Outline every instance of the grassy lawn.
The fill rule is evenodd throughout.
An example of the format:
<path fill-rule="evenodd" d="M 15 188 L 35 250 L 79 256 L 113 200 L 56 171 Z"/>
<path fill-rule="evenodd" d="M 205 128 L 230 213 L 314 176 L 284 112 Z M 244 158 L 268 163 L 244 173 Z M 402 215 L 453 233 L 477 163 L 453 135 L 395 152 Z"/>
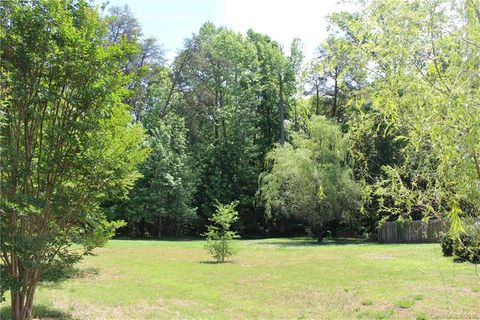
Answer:
<path fill-rule="evenodd" d="M 438 244 L 384 245 L 355 241 L 331 242 L 321 245 L 302 239 L 265 239 L 238 241 L 239 253 L 230 263 L 220 264 L 209 263 L 210 258 L 203 248 L 203 241 L 134 241 L 118 240 L 110 241 L 107 247 L 96 250 L 97 256 L 87 258 L 79 267 L 81 271 L 77 277 L 57 284 L 44 284 L 38 289 L 36 316 L 84 319 L 128 319 L 189 318 L 242 319 L 246 318 L 279 319 L 399 319 L 436 319 L 441 318 L 480 319 L 480 265 L 453 262 L 451 258 L 443 257 Z M 5 315 L 7 301 L 2 304 Z"/>

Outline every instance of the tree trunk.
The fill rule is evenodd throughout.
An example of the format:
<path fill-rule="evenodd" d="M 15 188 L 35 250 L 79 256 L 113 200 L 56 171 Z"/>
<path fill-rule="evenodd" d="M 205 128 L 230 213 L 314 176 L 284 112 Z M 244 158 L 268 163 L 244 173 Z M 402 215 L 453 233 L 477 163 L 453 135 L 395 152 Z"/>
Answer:
<path fill-rule="evenodd" d="M 20 293 L 16 291 L 11 291 L 11 315 L 13 320 L 19 319 L 24 320 L 22 319 L 21 318 L 21 302 L 22 298 Z"/>
<path fill-rule="evenodd" d="M 318 115 L 319 115 L 319 87 L 320 86 L 316 85 L 316 110 L 315 114 Z"/>
<path fill-rule="evenodd" d="M 137 222 L 133 220 L 130 223 L 130 234 L 131 238 L 135 238 L 137 234 L 136 229 L 137 231 Z"/>
<path fill-rule="evenodd" d="M 145 237 L 145 218 L 142 218 L 140 221 L 138 229 L 140 237 Z"/>
<path fill-rule="evenodd" d="M 32 319 L 33 302 L 34 294 L 35 289 L 31 294 L 22 294 L 18 292 L 12 292 L 11 299 L 12 299 L 11 304 L 11 315 L 13 320 L 25 320 Z"/>
<path fill-rule="evenodd" d="M 38 274 L 38 270 L 34 270 L 33 272 L 28 272 L 22 273 L 22 276 L 18 280 L 25 285 L 21 287 L 18 291 L 11 291 L 11 315 L 13 320 L 25 320 L 32 319 L 33 303 L 37 284 Z"/>
<path fill-rule="evenodd" d="M 334 92 L 333 95 L 332 118 L 335 118 L 337 114 L 337 97 L 339 89 L 338 86 L 338 73 L 339 72 L 335 71 Z"/>
<path fill-rule="evenodd" d="M 159 240 L 162 236 L 162 225 L 161 216 L 158 216 L 157 219 L 158 233 L 157 235 Z"/>
<path fill-rule="evenodd" d="M 477 156 L 476 152 L 473 153 L 473 158 L 474 160 L 477 173 L 477 176 L 480 181 L 480 161 Z"/>
<path fill-rule="evenodd" d="M 269 144 L 272 143 L 273 138 L 272 137 L 272 133 L 271 116 L 270 108 L 267 104 L 266 108 L 267 110 L 267 117 L 266 115 L 267 123 L 265 132 L 265 136 Z"/>
<path fill-rule="evenodd" d="M 323 241 L 323 227 L 321 225 L 317 225 L 315 229 L 316 229 L 317 241 L 318 243 L 322 243 Z"/>
<path fill-rule="evenodd" d="M 332 114 L 332 118 L 334 118 L 336 117 L 337 109 L 337 81 L 335 81 L 334 95 L 333 98 Z"/>
<path fill-rule="evenodd" d="M 280 144 L 284 146 L 285 140 L 285 129 L 284 125 L 285 115 L 285 110 L 283 89 L 283 77 L 280 73 L 279 76 L 279 82 L 280 86 L 279 91 L 279 114 L 280 134 Z"/>

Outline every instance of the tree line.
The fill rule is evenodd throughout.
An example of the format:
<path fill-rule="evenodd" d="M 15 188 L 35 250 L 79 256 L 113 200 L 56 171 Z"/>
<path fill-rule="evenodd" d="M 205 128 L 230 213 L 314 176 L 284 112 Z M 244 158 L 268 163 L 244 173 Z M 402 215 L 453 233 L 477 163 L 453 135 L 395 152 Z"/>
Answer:
<path fill-rule="evenodd" d="M 430 1 L 426 2 L 370 1 L 353 13 L 341 12 L 330 15 L 330 35 L 319 45 L 315 58 L 306 61 L 299 39 L 294 40 L 288 50 L 266 35 L 249 30 L 245 35 L 207 22 L 188 40 L 170 65 L 165 64 L 160 48 L 153 39 L 143 39 L 137 22 L 127 7 L 110 9 L 109 33 L 136 43 L 141 49 L 129 58 L 131 65 L 125 72 L 136 75 L 131 85 L 136 93 L 127 102 L 135 116 L 145 129 L 151 152 L 140 168 L 142 176 L 131 191 L 128 200 L 103 204 L 111 219 L 124 219 L 129 225 L 120 232 L 125 236 L 156 237 L 200 234 L 213 211 L 214 202 L 228 203 L 238 200 L 239 219 L 236 227 L 246 236 L 303 234 L 306 230 L 321 237 L 327 231 L 354 230 L 360 235 L 374 236 L 379 223 L 386 220 L 441 218 L 458 210 L 469 215 L 478 215 L 480 169 L 479 165 L 478 56 L 478 3 L 474 1 Z"/>
<path fill-rule="evenodd" d="M 151 236 L 156 237 L 200 234 L 213 211 L 215 202 L 228 203 L 239 200 L 238 209 L 241 217 L 239 225 L 245 233 L 253 235 L 262 233 L 262 229 L 266 228 L 263 209 L 256 199 L 259 175 L 264 169 L 264 158 L 276 143 L 285 143 L 288 133 L 285 129 L 285 124 L 292 116 L 291 110 L 299 91 L 298 80 L 302 59 L 299 40 L 292 43 L 289 55 L 285 55 L 280 45 L 265 35 L 250 31 L 245 35 L 208 23 L 204 24 L 198 32 L 185 42 L 185 46 L 170 65 L 165 65 L 163 56 L 153 54 L 161 51 L 158 45 L 143 46 L 137 22 L 126 7 L 112 9 L 108 18 L 110 33 L 140 44 L 140 51 L 130 57 L 131 65 L 127 72 L 134 75 L 131 85 L 136 93 L 127 102 L 139 123 L 145 128 L 150 153 L 147 159 L 140 167 L 141 176 L 125 201 L 103 204 L 111 219 L 125 219 L 129 224 L 122 232 L 129 236 Z M 142 57 L 156 57 L 149 61 Z"/>

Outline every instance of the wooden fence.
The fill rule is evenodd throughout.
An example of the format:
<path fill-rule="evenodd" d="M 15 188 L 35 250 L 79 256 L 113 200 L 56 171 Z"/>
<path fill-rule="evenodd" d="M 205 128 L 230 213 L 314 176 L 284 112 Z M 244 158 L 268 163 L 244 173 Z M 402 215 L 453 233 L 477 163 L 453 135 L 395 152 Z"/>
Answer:
<path fill-rule="evenodd" d="M 442 220 L 436 220 L 431 220 L 427 223 L 420 221 L 405 221 L 401 223 L 394 221 L 385 223 L 378 229 L 378 241 L 381 243 L 416 243 L 439 242 L 442 234 L 448 231 L 449 227 L 448 223 Z"/>

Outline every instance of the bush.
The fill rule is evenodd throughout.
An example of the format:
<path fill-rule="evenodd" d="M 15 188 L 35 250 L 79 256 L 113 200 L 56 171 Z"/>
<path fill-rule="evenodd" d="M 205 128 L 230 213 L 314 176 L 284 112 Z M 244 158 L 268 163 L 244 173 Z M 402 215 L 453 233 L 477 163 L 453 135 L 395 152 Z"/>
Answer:
<path fill-rule="evenodd" d="M 451 240 L 449 240 L 453 242 L 453 253 L 457 258 L 462 260 L 467 261 L 474 263 L 480 263 L 480 223 L 473 221 L 468 221 L 465 225 L 464 230 L 461 231 L 459 235 Z M 443 241 L 442 239 L 442 249 L 445 255 L 444 242 L 447 247 L 447 240 Z"/>
<path fill-rule="evenodd" d="M 218 203 L 216 206 L 216 211 L 209 220 L 214 224 L 207 226 L 207 231 L 204 235 L 208 239 L 205 247 L 212 255 L 217 262 L 224 262 L 226 258 L 232 256 L 235 252 L 233 245 L 232 240 L 240 237 L 236 232 L 230 230 L 231 225 L 238 219 L 238 212 L 234 209 L 238 202 L 232 202 L 231 204 L 225 205 Z"/>
<path fill-rule="evenodd" d="M 451 256 L 453 255 L 454 243 L 453 239 L 449 233 L 447 233 L 442 237 L 441 242 L 442 251 L 444 256 Z"/>
<path fill-rule="evenodd" d="M 480 226 L 477 224 L 471 224 L 466 227 L 464 231 L 455 242 L 453 252 L 455 256 L 461 259 L 474 263 L 480 263 Z"/>

